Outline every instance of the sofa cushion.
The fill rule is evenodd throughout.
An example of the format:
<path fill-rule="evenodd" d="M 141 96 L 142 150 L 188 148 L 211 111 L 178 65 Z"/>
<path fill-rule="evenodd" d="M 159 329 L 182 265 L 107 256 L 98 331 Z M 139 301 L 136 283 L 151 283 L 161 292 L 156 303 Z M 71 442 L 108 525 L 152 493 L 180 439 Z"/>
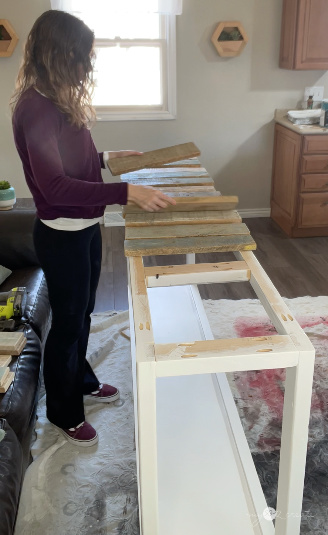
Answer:
<path fill-rule="evenodd" d="M 12 211 L 0 211 L 0 226 L 1 230 L 0 243 L 0 264 L 12 270 L 22 267 L 39 265 L 34 248 L 33 241 L 33 231 L 35 216 L 35 211 L 31 210 L 14 210 Z"/>
<path fill-rule="evenodd" d="M 22 446 L 24 458 L 24 465 L 28 465 L 29 460 L 31 436 L 32 435 L 41 377 L 41 368 L 42 352 L 40 340 L 34 331 L 28 326 L 25 330 L 25 334 L 27 338 L 27 342 L 21 354 L 17 357 L 13 357 L 10 366 L 10 370 L 16 373 L 13 382 L 5 394 L 0 394 L 0 418 L 5 418 L 16 434 L 18 439 Z"/>
<path fill-rule="evenodd" d="M 17 438 L 15 433 L 5 419 L 0 419 L 0 427 L 5 430 L 5 436 L 0 443 L 0 531 L 0 535 L 12 535 L 14 528 L 18 506 L 23 474 L 23 458 L 21 446 Z"/>

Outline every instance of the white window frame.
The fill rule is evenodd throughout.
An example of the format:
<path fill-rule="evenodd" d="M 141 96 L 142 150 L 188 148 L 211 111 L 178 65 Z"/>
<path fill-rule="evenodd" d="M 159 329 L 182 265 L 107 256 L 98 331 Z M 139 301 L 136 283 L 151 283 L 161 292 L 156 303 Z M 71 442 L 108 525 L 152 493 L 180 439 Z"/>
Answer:
<path fill-rule="evenodd" d="M 101 47 L 114 46 L 118 43 L 122 45 L 134 43 L 137 46 L 150 46 L 154 43 L 159 44 L 162 50 L 162 64 L 161 68 L 162 78 L 163 105 L 161 106 L 95 106 L 97 121 L 119 121 L 142 120 L 171 120 L 176 118 L 176 15 L 161 15 L 164 25 L 163 38 L 143 41 L 139 39 L 132 40 L 118 39 L 113 40 L 109 39 L 95 39 L 95 47 Z M 131 80 L 131 86 L 133 90 L 133 80 Z"/>

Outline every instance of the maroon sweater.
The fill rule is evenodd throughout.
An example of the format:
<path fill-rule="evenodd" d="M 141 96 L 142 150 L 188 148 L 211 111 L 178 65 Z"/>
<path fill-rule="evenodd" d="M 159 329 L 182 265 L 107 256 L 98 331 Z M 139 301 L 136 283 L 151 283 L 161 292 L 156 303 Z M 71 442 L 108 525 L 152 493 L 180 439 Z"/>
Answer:
<path fill-rule="evenodd" d="M 35 202 L 38 218 L 43 219 L 55 219 L 59 217 L 78 218 L 96 218 L 102 216 L 106 205 L 111 204 L 127 204 L 127 183 L 106 184 L 102 181 L 101 168 L 105 168 L 103 160 L 103 154 L 98 154 L 93 142 L 90 132 L 87 128 L 78 129 L 69 123 L 66 116 L 58 109 L 52 101 L 30 87 L 20 99 L 15 109 L 13 117 L 13 128 L 16 147 L 22 162 L 26 181 Z"/>

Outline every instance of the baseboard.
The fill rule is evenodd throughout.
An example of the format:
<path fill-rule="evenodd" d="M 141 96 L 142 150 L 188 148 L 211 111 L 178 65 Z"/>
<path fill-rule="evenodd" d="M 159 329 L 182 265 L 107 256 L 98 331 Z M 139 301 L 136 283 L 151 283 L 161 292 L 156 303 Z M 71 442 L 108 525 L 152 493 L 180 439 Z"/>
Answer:
<path fill-rule="evenodd" d="M 241 209 L 241 210 L 237 208 L 237 210 L 242 219 L 246 218 L 265 217 L 270 217 L 270 208 L 261 208 L 255 209 L 257 208 L 251 209 Z"/>

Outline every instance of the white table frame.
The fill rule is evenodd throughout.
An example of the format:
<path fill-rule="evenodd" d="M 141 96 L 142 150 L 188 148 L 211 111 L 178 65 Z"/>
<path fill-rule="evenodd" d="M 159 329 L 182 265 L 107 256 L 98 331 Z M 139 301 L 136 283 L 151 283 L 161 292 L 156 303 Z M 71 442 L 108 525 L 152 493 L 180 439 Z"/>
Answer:
<path fill-rule="evenodd" d="M 225 408 L 226 417 L 230 422 L 230 428 L 239 469 L 244 475 L 251 512 L 257 497 L 262 500 L 261 488 L 255 471 L 248 468 L 250 453 L 245 454 L 245 439 L 240 426 L 234 424 L 236 411 L 223 372 L 286 368 L 286 375 L 281 444 L 277 504 L 278 515 L 274 525 L 260 519 L 254 533 L 271 533 L 275 535 L 299 535 L 300 527 L 311 401 L 315 351 L 311 343 L 293 316 L 252 252 L 235 252 L 236 262 L 224 263 L 145 268 L 141 257 L 128 258 L 131 340 L 135 361 L 133 365 L 140 523 L 142 535 L 159 535 L 158 512 L 157 446 L 156 413 L 156 378 L 162 377 L 197 374 L 219 374 L 216 388 Z M 198 341 L 167 344 L 156 344 L 154 340 L 147 288 L 158 287 L 243 281 L 249 281 L 279 334 L 272 336 L 219 340 L 210 339 Z M 209 332 L 205 338 L 213 338 Z"/>

